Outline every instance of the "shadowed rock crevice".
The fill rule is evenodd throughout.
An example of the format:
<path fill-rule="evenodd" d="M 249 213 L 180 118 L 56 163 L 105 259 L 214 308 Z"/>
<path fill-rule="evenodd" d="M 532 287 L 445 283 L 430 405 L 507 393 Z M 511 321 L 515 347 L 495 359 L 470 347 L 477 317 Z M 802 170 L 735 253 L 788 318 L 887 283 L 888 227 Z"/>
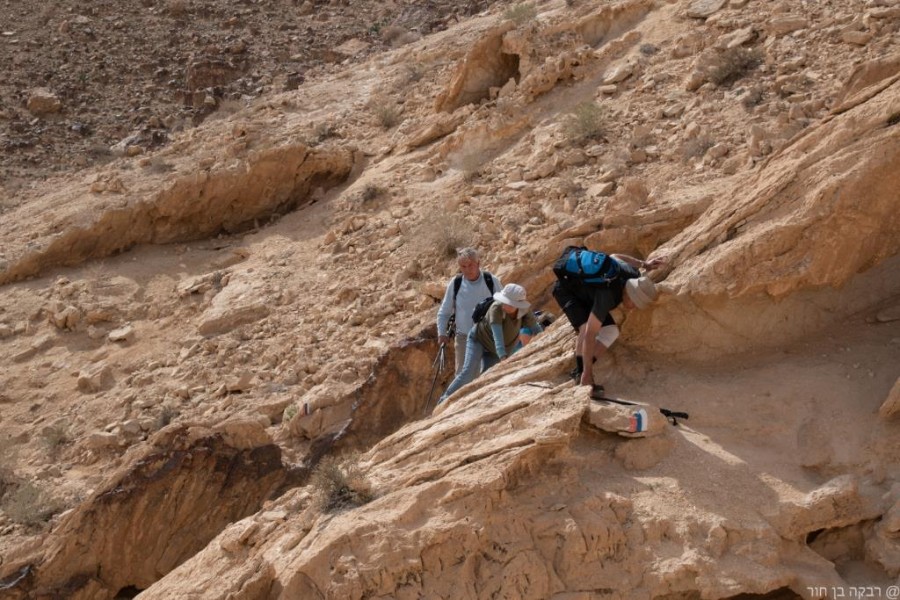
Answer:
<path fill-rule="evenodd" d="M 8 577 L 10 597 L 113 598 L 118 591 L 146 589 L 162 576 L 200 550 L 228 524 L 256 511 L 285 476 L 279 446 L 265 442 L 263 428 L 245 424 L 245 433 L 233 426 L 217 432 L 206 428 L 175 425 L 161 431 L 153 441 L 155 445 L 62 520 L 59 526 L 47 539 L 39 556 L 33 558 L 23 577 Z"/>
<path fill-rule="evenodd" d="M 365 450 L 408 423 L 424 416 L 428 394 L 435 372 L 434 362 L 438 352 L 437 338 L 428 337 L 428 328 L 417 336 L 404 341 L 383 354 L 374 366 L 369 376 L 361 386 L 343 397 L 325 400 L 306 396 L 298 401 L 302 408 L 287 425 L 292 435 L 313 440 L 313 450 L 308 461 L 316 462 L 325 454 L 342 449 Z M 447 350 L 444 370 L 438 374 L 429 406 L 433 408 L 440 394 L 453 376 L 453 350 Z"/>
<path fill-rule="evenodd" d="M 519 55 L 504 53 L 504 35 L 512 29 L 512 24 L 508 23 L 489 32 L 468 54 L 452 80 L 447 90 L 438 96 L 435 102 L 435 109 L 439 112 L 452 112 L 458 108 L 470 104 L 475 104 L 490 97 L 490 88 L 500 88 L 513 78 L 517 83 L 520 79 L 519 66 Z"/>

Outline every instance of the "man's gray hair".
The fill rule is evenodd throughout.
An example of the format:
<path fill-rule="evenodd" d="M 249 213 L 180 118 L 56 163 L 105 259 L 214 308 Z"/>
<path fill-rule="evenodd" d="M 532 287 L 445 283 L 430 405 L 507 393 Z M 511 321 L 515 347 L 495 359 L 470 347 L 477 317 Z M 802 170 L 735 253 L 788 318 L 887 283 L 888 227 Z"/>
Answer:
<path fill-rule="evenodd" d="M 465 247 L 457 249 L 457 259 L 458 261 L 466 259 L 471 260 L 476 262 L 480 262 L 480 258 L 479 253 L 475 248 L 469 247 Z"/>

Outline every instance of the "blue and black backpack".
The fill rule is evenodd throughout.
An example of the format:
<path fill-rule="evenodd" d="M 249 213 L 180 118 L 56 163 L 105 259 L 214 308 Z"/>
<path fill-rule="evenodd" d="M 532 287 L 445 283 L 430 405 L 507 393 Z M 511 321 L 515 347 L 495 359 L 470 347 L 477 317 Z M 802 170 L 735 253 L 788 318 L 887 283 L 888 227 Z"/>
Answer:
<path fill-rule="evenodd" d="M 591 251 L 583 247 L 568 246 L 554 264 L 553 270 L 559 280 L 572 281 L 594 286 L 609 286 L 610 283 L 619 278 L 621 270 L 619 262 L 605 253 Z"/>

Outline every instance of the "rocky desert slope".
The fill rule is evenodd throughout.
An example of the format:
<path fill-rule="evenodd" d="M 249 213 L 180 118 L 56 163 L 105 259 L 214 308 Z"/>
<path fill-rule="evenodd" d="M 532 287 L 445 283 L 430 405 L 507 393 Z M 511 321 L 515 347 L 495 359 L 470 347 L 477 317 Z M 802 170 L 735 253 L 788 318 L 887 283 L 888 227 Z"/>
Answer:
<path fill-rule="evenodd" d="M 14 598 L 826 598 L 900 591 L 900 148 L 900 3 L 892 0 L 793 3 L 756 0 L 568 0 L 532 4 L 144 2 L 121 12 L 111 3 L 19 16 L 51 22 L 48 41 L 3 24 L 22 70 L 3 79 L 5 164 L 0 257 L 0 346 L 5 365 L 0 400 L 0 596 Z M 692 415 L 645 438 L 628 438 L 597 428 L 603 408 L 570 382 L 573 333 L 559 320 L 517 356 L 488 372 L 430 415 L 426 404 L 437 350 L 433 320 L 459 245 L 477 245 L 493 273 L 526 286 L 537 308 L 559 312 L 549 295 L 552 261 L 569 242 L 640 256 L 667 255 L 670 265 L 652 274 L 665 292 L 653 308 L 624 316 L 622 339 L 594 371 L 614 394 Z M 142 61 L 169 71 L 188 64 L 185 44 L 121 35 L 119 23 L 159 33 L 206 18 L 223 31 L 188 34 L 209 61 L 241 62 L 241 77 L 202 88 L 203 99 L 182 109 L 182 127 L 165 125 L 172 97 L 141 84 L 165 135 L 120 143 L 132 125 L 94 129 L 103 153 L 60 139 L 79 105 L 26 69 L 66 48 L 60 37 L 91 28 L 99 45 L 77 44 L 85 65 Z M 49 92 L 61 112 L 34 113 L 28 99 Z M 55 143 L 7 145 L 42 130 Z M 328 474 L 348 485 L 327 496 Z M 256 31 L 284 30 L 291 44 Z M 65 68 L 47 81 L 71 81 Z"/>

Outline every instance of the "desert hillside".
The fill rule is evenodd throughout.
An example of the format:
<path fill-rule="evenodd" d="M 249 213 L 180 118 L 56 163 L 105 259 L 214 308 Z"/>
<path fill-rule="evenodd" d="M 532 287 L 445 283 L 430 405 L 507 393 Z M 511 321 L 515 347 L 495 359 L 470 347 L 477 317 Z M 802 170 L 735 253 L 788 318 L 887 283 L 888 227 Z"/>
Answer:
<path fill-rule="evenodd" d="M 98 0 L 35 9 L 10 1 L 0 7 L 6 73 L 0 81 L 0 223 L 0 357 L 0 598 L 267 598 L 804 599 L 900 596 L 900 30 L 900 1 L 663 0 L 500 2 L 143 0 L 128 7 Z M 610 395 L 640 403 L 656 419 L 648 437 L 621 436 L 610 423 L 633 409 L 594 400 L 570 380 L 575 334 L 561 317 L 522 350 L 433 408 L 453 369 L 437 370 L 436 310 L 463 246 L 479 247 L 486 270 L 525 287 L 534 307 L 558 316 L 551 265 L 569 243 L 668 262 L 650 273 L 663 293 L 649 309 L 615 313 L 623 335 L 593 370 Z M 690 414 L 666 421 L 658 407 Z"/>

